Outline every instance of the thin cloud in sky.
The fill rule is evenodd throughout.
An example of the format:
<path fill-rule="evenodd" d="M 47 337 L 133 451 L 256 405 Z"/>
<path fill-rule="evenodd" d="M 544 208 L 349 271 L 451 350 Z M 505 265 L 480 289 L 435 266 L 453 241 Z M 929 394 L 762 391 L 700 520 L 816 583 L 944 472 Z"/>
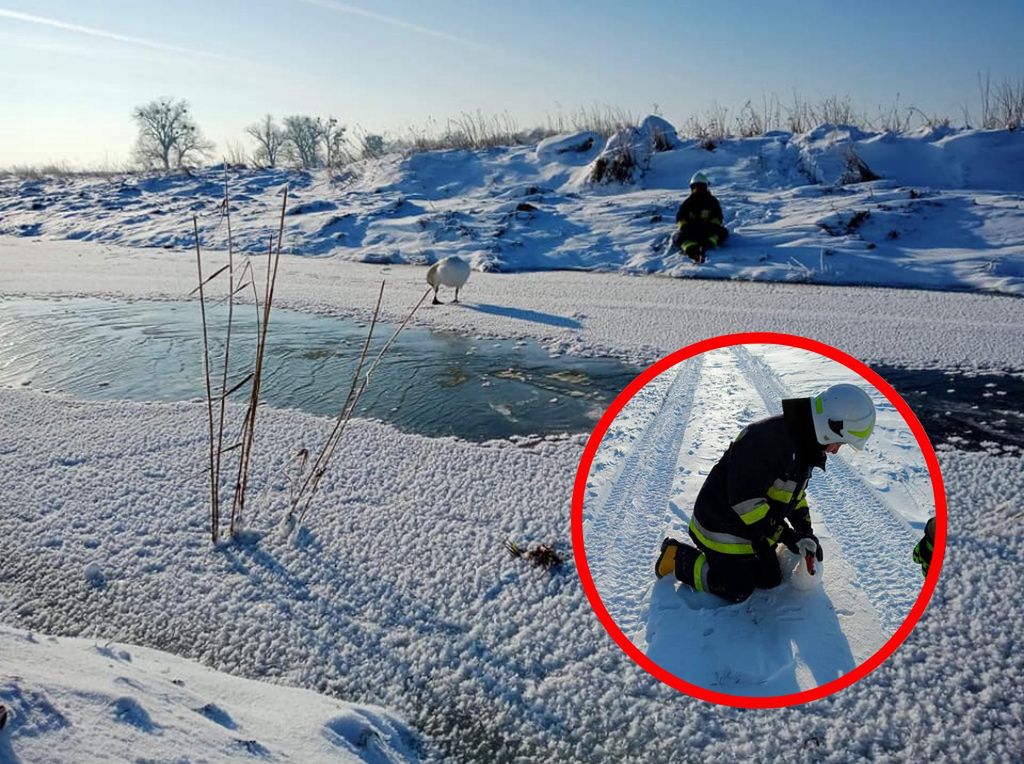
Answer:
<path fill-rule="evenodd" d="M 124 35 L 108 31 L 11 10 L 0 8 L 0 17 L 55 28 L 119 42 L 147 47 L 152 49 L 197 57 L 210 58 L 235 63 L 250 63 L 243 60 L 216 53 L 188 48 L 128 35 Z"/>
<path fill-rule="evenodd" d="M 297 0 L 301 2 L 345 14 L 362 17 L 405 29 L 421 34 L 434 37 L 470 47 L 482 49 L 488 48 L 484 44 L 462 38 L 443 31 L 422 26 L 393 17 L 381 14 L 334 0 Z"/>

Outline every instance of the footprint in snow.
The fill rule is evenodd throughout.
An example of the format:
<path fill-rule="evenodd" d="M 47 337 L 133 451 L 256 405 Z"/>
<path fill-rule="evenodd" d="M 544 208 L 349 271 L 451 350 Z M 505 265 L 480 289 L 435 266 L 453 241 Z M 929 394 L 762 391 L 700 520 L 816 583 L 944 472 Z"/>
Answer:
<path fill-rule="evenodd" d="M 128 696 L 123 696 L 113 701 L 112 705 L 115 720 L 133 726 L 146 732 L 154 732 L 156 728 L 148 713 L 136 699 Z"/>
<path fill-rule="evenodd" d="M 234 730 L 239 727 L 234 721 L 228 712 L 213 703 L 208 703 L 195 711 L 211 721 L 229 730 Z"/>

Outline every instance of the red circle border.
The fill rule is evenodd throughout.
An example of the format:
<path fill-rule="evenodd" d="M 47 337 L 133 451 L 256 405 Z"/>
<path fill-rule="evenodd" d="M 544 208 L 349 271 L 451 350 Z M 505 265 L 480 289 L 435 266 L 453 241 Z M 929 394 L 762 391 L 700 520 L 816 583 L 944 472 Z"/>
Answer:
<path fill-rule="evenodd" d="M 596 425 L 585 446 L 575 479 L 571 510 L 571 532 L 575 564 L 588 600 L 608 634 L 637 664 L 660 681 L 688 695 L 713 703 L 742 708 L 776 708 L 796 705 L 820 699 L 846 688 L 866 676 L 888 659 L 909 635 L 925 611 L 938 581 L 944 556 L 947 527 L 947 507 L 941 472 L 934 449 L 922 425 L 907 403 L 881 376 L 856 358 L 827 344 L 796 335 L 771 332 L 745 332 L 718 336 L 689 345 L 657 361 L 640 374 L 615 398 Z M 583 502 L 591 464 L 602 439 L 617 415 L 639 390 L 660 374 L 683 361 L 711 350 L 745 344 L 775 344 L 807 350 L 827 357 L 849 368 L 874 386 L 899 412 L 913 433 L 929 470 L 937 519 L 933 557 L 923 586 L 907 618 L 879 650 L 847 674 L 814 688 L 786 695 L 760 696 L 741 696 L 718 692 L 689 683 L 658 665 L 637 648 L 617 626 L 601 600 L 590 572 L 586 557 L 582 524 Z"/>

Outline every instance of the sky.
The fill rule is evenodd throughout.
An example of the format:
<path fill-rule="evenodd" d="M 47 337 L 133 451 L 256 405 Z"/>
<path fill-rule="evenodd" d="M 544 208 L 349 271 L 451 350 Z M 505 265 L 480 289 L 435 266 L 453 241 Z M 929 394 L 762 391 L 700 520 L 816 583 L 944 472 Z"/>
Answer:
<path fill-rule="evenodd" d="M 831 95 L 847 96 L 872 118 L 896 102 L 961 122 L 964 103 L 978 117 L 978 73 L 990 72 L 993 81 L 1024 78 L 1019 42 L 1024 38 L 1024 3 L 1014 0 L 967 1 L 775 0 L 771 2 L 663 0 L 624 3 L 620 0 L 483 2 L 468 0 L 277 0 L 274 4 L 244 0 L 176 0 L 172 3 L 119 0 L 0 0 L 0 86 L 5 116 L 0 122 L 0 167 L 58 162 L 85 167 L 114 167 L 128 160 L 135 133 L 131 109 L 160 97 L 186 98 L 201 131 L 223 151 L 229 141 L 251 148 L 243 130 L 265 114 L 333 115 L 351 128 L 394 136 L 440 131 L 461 113 L 508 114 L 522 129 L 595 107 L 607 107 L 640 117 L 656 111 L 680 127 L 717 103 L 734 113 L 749 99 L 758 104 L 766 93 L 789 103 L 795 93 L 813 103 Z"/>

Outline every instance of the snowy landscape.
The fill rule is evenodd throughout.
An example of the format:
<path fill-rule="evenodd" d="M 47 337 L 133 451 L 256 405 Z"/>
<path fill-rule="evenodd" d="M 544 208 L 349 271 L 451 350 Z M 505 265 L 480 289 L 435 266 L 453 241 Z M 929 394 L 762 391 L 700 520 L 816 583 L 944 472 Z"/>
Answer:
<path fill-rule="evenodd" d="M 44 373 L 47 342 L 27 359 L 12 352 L 15 321 L 0 336 L 0 369 L 19 368 L 0 391 L 0 699 L 11 715 L 0 737 L 0 761 L 872 761 L 1015 761 L 1024 749 L 1024 666 L 1020 508 L 1024 485 L 1017 388 L 1024 373 L 1024 135 L 1020 131 L 935 129 L 900 135 L 833 126 L 721 142 L 712 150 L 653 118 L 608 140 L 577 133 L 511 148 L 395 154 L 363 161 L 342 173 L 210 168 L 185 173 L 0 179 L 0 321 L 28 297 L 55 315 L 73 299 L 191 301 L 197 280 L 192 217 L 196 213 L 207 273 L 227 263 L 226 208 L 231 207 L 234 252 L 250 256 L 259 285 L 287 183 L 284 244 L 273 307 L 367 326 L 386 280 L 381 319 L 397 325 L 424 294 L 427 264 L 459 254 L 475 268 L 457 304 L 422 305 L 412 323 L 466 354 L 499 342 L 539 343 L 552 358 L 615 358 L 637 371 L 691 342 L 733 332 L 778 331 L 826 342 L 869 364 L 943 377 L 941 402 L 918 398 L 941 425 L 930 429 L 949 503 L 948 539 L 940 579 L 923 618 L 891 658 L 853 686 L 821 700 L 788 708 L 748 710 L 707 704 L 659 683 L 618 648 L 594 615 L 573 565 L 569 509 L 576 469 L 598 410 L 568 432 L 473 439 L 425 434 L 356 410 L 306 519 L 287 523 L 293 457 L 331 431 L 332 419 L 288 404 L 260 407 L 245 528 L 234 538 L 210 541 L 206 403 L 200 375 L 191 397 L 125 400 L 68 391 Z M 900 625 L 924 582 L 910 552 L 934 506 L 922 455 L 899 415 L 879 397 L 879 431 L 864 453 L 842 454 L 809 493 L 826 554 L 826 588 L 794 600 L 784 587 L 738 606 L 711 604 L 652 575 L 662 535 L 682 536 L 700 480 L 743 424 L 778 410 L 778 399 L 849 379 L 849 369 L 769 345 L 710 352 L 662 375 L 629 405 L 596 462 L 585 551 L 600 593 L 627 636 L 658 663 L 695 683 L 739 694 L 770 695 L 821 685 L 863 662 Z M 733 235 L 700 266 L 667 249 L 676 209 L 697 169 L 709 174 Z M 594 167 L 625 143 L 637 162 L 626 181 L 594 181 Z M 750 625 L 768 619 L 774 628 L 742 665 L 726 666 L 729 645 L 765 634 Z M 526 551 L 550 546 L 564 562 L 547 570 L 505 551 L 509 540 Z M 457 374 L 440 395 L 459 396 L 494 379 Z M 530 414 L 541 419 L 556 394 L 537 394 Z M 981 376 L 994 381 L 979 394 L 956 391 Z M 339 373 L 338 404 L 351 378 Z"/>

